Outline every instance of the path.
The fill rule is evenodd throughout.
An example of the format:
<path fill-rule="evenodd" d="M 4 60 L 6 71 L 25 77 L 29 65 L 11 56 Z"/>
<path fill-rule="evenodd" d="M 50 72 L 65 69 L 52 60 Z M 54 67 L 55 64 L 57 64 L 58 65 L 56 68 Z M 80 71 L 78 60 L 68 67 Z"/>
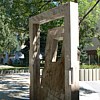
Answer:
<path fill-rule="evenodd" d="M 80 99 L 78 100 L 100 100 L 100 81 L 83 81 L 85 82 L 80 81 Z"/>
<path fill-rule="evenodd" d="M 0 100 L 29 100 L 29 75 L 30 77 L 29 73 L 15 73 L 17 74 L 8 75 L 4 75 L 0 76 Z M 83 82 L 81 81 L 79 82 L 80 86 L 80 99 L 78 100 L 100 100 L 100 81 L 87 81 Z"/>
<path fill-rule="evenodd" d="M 19 73 L 15 74 L 9 75 L 0 76 L 0 100 L 29 100 L 29 73 Z"/>

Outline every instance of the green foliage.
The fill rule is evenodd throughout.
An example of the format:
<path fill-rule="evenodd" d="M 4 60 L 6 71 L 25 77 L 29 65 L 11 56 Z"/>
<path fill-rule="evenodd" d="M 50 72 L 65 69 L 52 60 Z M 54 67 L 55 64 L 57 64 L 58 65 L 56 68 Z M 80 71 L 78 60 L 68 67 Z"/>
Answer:
<path fill-rule="evenodd" d="M 97 54 L 99 58 L 100 56 L 100 48 L 98 47 L 97 50 Z"/>
<path fill-rule="evenodd" d="M 2 3 L 6 9 L 7 16 L 11 18 L 10 24 L 11 26 L 9 27 L 13 28 L 13 30 L 19 33 L 23 32 L 24 33 L 28 33 L 28 25 L 29 17 L 32 16 L 33 16 L 40 13 L 41 12 L 45 11 L 46 10 L 54 7 L 55 5 L 52 3 L 46 2 L 48 3 L 41 1 L 43 0 L 35 0 L 37 1 L 33 0 L 17 0 L 19 1 L 13 0 L 14 1 L 6 0 L 2 0 L 3 3 Z"/>
<path fill-rule="evenodd" d="M 10 52 L 12 49 L 16 48 L 17 44 L 16 37 L 10 29 L 9 26 L 9 22 L 11 19 L 7 17 L 6 18 L 5 10 L 3 6 L 1 6 L 0 9 L 0 52 L 6 51 Z"/>
<path fill-rule="evenodd" d="M 90 43 L 91 43 L 91 39 L 96 35 L 97 29 L 96 30 L 97 26 L 96 28 L 97 24 L 97 21 L 98 23 L 100 13 L 98 12 L 100 12 L 100 8 L 98 4 L 93 11 L 87 16 L 81 24 L 80 27 L 80 44 L 84 49 L 84 45 L 85 46 Z M 95 1 L 83 0 L 79 0 L 79 14 L 80 20 L 81 20 L 83 16 L 87 13 L 87 10 L 88 12 L 90 8 L 94 6 L 93 5 L 97 2 Z"/>
<path fill-rule="evenodd" d="M 49 29 L 50 29 L 64 25 L 63 24 L 63 19 L 59 19 L 59 20 L 52 21 L 45 24 L 41 25 L 41 31 L 43 32 L 47 32 L 48 30 Z"/>
<path fill-rule="evenodd" d="M 91 45 L 92 39 L 93 37 L 97 36 L 98 31 L 97 30 L 97 24 L 99 19 L 100 13 L 99 14 L 100 10 L 100 9 L 99 5 L 97 5 L 94 10 L 90 11 L 92 12 L 90 13 L 89 14 L 83 21 L 80 26 L 80 31 L 79 38 L 80 36 L 79 40 L 80 38 L 80 44 L 81 58 L 80 56 L 81 63 L 83 63 L 87 61 L 88 59 L 88 57 L 85 51 L 83 50 L 86 45 Z M 79 15 L 80 21 L 84 15 L 88 12 L 91 7 L 93 7 L 93 5 L 97 2 L 95 1 L 91 0 L 93 1 L 85 0 L 78 0 L 79 2 Z"/>
<path fill-rule="evenodd" d="M 85 62 L 88 61 L 88 57 L 86 51 L 85 52 L 82 48 L 81 50 L 80 59 L 81 64 L 83 63 L 87 63 Z"/>
<path fill-rule="evenodd" d="M 0 45 L 5 48 L 11 44 L 11 42 L 7 43 L 8 40 L 9 41 L 14 41 L 11 47 L 14 48 L 16 47 L 16 39 L 15 38 L 13 32 L 19 34 L 19 39 L 20 43 L 19 43 L 20 45 L 24 42 L 28 35 L 25 34 L 28 34 L 29 27 L 28 26 L 29 17 L 36 15 L 47 10 L 59 5 L 61 3 L 60 0 L 56 0 L 56 2 L 57 3 L 51 2 L 46 2 L 46 0 L 0 0 L 2 6 L 0 7 L 3 7 L 4 10 L 5 11 L 0 11 L 1 16 L 2 15 L 2 18 L 0 18 L 0 31 L 4 34 L 0 35 L 0 38 Z M 81 24 L 80 27 L 80 49 L 82 53 L 81 54 L 83 62 L 86 58 L 86 54 L 83 51 L 84 46 L 85 46 L 90 43 L 91 43 L 91 40 L 95 35 L 97 28 L 96 30 L 96 25 L 98 21 L 99 17 L 100 7 L 98 6 L 96 6 L 96 7 L 85 19 Z M 96 0 L 88 1 L 90 0 L 78 0 L 79 6 L 79 20 L 82 19 L 82 18 L 87 12 L 96 2 Z M 49 28 L 50 29 L 58 26 L 62 26 L 63 24 L 63 19 L 59 19 L 61 20 L 52 21 L 48 23 L 41 25 L 41 31 L 45 33 L 42 34 L 46 34 Z M 9 39 L 7 39 L 6 38 L 6 43 L 4 42 L 5 40 L 1 39 L 4 35 L 7 38 L 9 35 Z M 75 0 L 63 0 L 62 4 L 63 4 L 69 1 L 77 1 Z M 1 48 L 0 48 L 1 51 L 5 49 Z M 8 44 L 5 46 L 3 45 Z M 3 15 L 1 13 L 3 12 Z M 14 45 L 15 47 L 13 47 Z M 12 39 L 14 40 L 11 40 Z"/>
<path fill-rule="evenodd" d="M 5 9 L 6 18 L 7 16 L 10 20 L 9 23 L 9 27 L 14 33 L 18 33 L 18 44 L 21 46 L 25 41 L 27 37 L 28 39 L 29 28 L 29 24 L 28 26 L 29 21 L 29 17 L 36 15 L 44 11 L 52 8 L 56 6 L 54 3 L 50 2 L 44 2 L 41 0 L 17 0 L 19 1 L 13 0 L 14 1 L 10 0 L 1 0 L 2 7 L 3 5 Z M 46 31 L 47 26 L 46 28 L 45 26 L 47 25 L 44 25 L 43 31 Z M 54 26 L 56 24 L 55 22 Z M 49 24 L 48 26 L 50 26 Z"/>

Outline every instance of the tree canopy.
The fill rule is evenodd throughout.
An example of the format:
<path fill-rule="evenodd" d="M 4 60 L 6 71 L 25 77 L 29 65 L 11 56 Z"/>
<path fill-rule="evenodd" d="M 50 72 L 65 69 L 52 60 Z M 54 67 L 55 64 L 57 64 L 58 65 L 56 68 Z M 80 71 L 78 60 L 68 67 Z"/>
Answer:
<path fill-rule="evenodd" d="M 12 37 L 13 36 L 16 36 L 13 33 L 18 33 L 20 38 L 21 43 L 21 45 L 24 40 L 25 42 L 25 40 L 28 35 L 29 26 L 28 28 L 29 21 L 29 17 L 32 16 L 36 15 L 42 12 L 52 8 L 61 4 L 63 4 L 67 2 L 68 1 L 78 2 L 79 6 L 79 19 L 80 21 L 83 17 L 96 2 L 96 0 L 0 0 L 0 3 L 3 8 L 4 8 L 4 12 L 2 11 L 1 11 L 5 17 L 3 24 L 5 21 L 6 21 L 6 24 L 4 24 L 3 25 L 4 28 L 6 26 L 7 29 L 9 29 L 9 31 L 2 33 L 8 34 L 7 32 L 12 33 Z M 84 48 L 85 45 L 89 44 L 92 37 L 94 37 L 97 30 L 97 23 L 99 19 L 99 15 L 100 9 L 99 5 L 97 5 L 94 10 L 92 10 L 80 25 L 80 47 L 83 48 Z M 48 23 L 41 26 L 41 31 L 45 33 L 47 32 L 48 28 L 52 28 L 54 27 L 63 25 L 63 19 L 58 20 L 54 21 Z M 2 21 L 4 19 L 0 19 L 2 23 Z M 0 44 L 3 42 L 1 40 Z M 12 38 L 15 40 L 17 39 Z M 9 36 L 11 35 L 7 35 Z M 1 35 L 0 39 L 1 37 L 2 37 Z M 15 43 L 14 41 L 13 43 Z M 4 44 L 6 44 L 5 42 Z M 25 35 L 22 35 L 23 34 Z M 25 36 L 25 39 L 24 38 Z"/>
<path fill-rule="evenodd" d="M 84 49 L 84 46 L 90 43 L 91 41 L 91 37 L 92 39 L 95 35 L 96 37 L 97 29 L 97 24 L 99 20 L 100 13 L 98 12 L 100 12 L 100 8 L 99 5 L 97 5 L 94 10 L 91 11 L 91 12 L 84 20 L 81 24 L 80 27 L 80 44 Z M 93 0 L 90 2 L 87 0 L 82 1 L 84 0 L 80 0 L 79 3 L 79 17 L 81 21 L 82 17 L 83 16 L 88 12 L 91 7 L 93 7 L 93 5 L 97 2 L 94 0 L 93 2 Z"/>
<path fill-rule="evenodd" d="M 12 49 L 16 48 L 17 45 L 16 36 L 9 27 L 9 23 L 11 19 L 8 17 L 6 17 L 5 10 L 3 6 L 0 6 L 0 52 L 2 52 L 6 51 L 10 52 L 10 50 L 14 50 Z"/>

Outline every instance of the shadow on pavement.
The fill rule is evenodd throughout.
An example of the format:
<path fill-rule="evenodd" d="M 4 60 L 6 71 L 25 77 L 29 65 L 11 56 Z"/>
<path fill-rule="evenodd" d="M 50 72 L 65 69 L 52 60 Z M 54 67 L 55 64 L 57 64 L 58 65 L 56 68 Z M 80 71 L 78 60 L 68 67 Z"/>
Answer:
<path fill-rule="evenodd" d="M 26 74 L 22 73 L 24 74 L 20 73 L 21 74 L 16 73 L 18 74 L 8 75 L 0 76 L 0 100 L 29 100 L 29 73 L 24 73 Z"/>

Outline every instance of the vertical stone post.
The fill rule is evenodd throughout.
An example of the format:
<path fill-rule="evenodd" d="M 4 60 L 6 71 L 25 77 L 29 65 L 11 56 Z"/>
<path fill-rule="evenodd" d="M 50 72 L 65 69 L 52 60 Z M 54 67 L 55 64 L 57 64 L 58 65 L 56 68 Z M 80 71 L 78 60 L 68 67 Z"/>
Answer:
<path fill-rule="evenodd" d="M 29 28 L 30 42 L 30 48 L 29 57 L 29 61 L 30 75 L 30 100 L 39 100 L 38 96 L 39 97 L 40 82 L 40 63 L 39 59 L 40 49 L 40 35 L 39 28 L 39 24 L 32 24 L 32 21 L 30 17 L 29 24 Z"/>
<path fill-rule="evenodd" d="M 78 57 L 77 53 L 78 51 L 77 49 L 79 45 L 79 36 L 78 21 L 78 4 L 76 3 L 70 2 L 66 8 L 66 11 L 64 17 L 64 43 L 65 47 L 64 45 L 65 51 L 64 49 L 65 53 L 65 100 L 79 100 L 79 83 L 78 85 L 79 77 L 79 62 L 77 58 L 78 58 L 77 55 Z"/>

